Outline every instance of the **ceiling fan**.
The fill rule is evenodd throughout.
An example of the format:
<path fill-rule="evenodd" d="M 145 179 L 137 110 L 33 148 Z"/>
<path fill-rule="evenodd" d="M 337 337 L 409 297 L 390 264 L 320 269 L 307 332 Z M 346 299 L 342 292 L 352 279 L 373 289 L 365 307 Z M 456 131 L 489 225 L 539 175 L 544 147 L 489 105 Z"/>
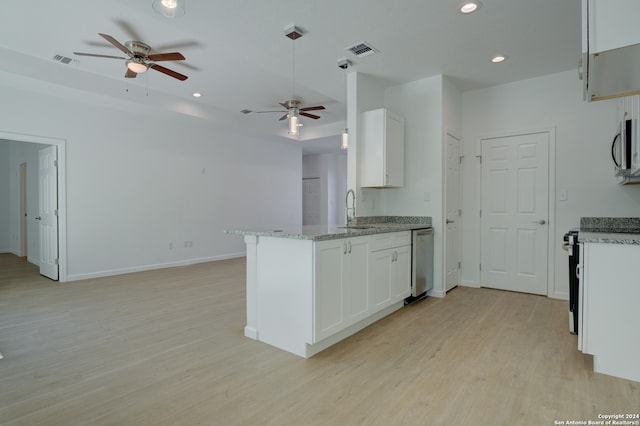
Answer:
<path fill-rule="evenodd" d="M 284 112 L 283 116 L 278 119 L 281 121 L 287 119 L 289 120 L 288 126 L 290 135 L 297 136 L 299 133 L 299 127 L 303 126 L 299 121 L 299 117 L 302 116 L 313 119 L 317 119 L 322 118 L 318 115 L 312 114 L 308 111 L 314 111 L 325 110 L 325 107 L 321 105 L 305 107 L 301 107 L 301 101 L 295 97 L 295 40 L 303 36 L 303 31 L 298 27 L 292 25 L 285 28 L 284 35 L 293 41 L 293 96 L 288 100 L 278 103 L 286 110 L 266 111 L 253 111 L 245 109 L 241 111 L 243 114 L 258 113 Z"/>
<path fill-rule="evenodd" d="M 157 64 L 154 62 L 167 61 L 178 61 L 186 59 L 180 52 L 160 53 L 154 53 L 150 54 L 151 49 L 149 45 L 139 41 L 127 41 L 123 44 L 110 35 L 99 33 L 100 36 L 127 55 L 127 57 L 76 52 L 73 53 L 80 56 L 87 56 L 125 60 L 127 65 L 127 70 L 125 74 L 125 78 L 135 78 L 139 73 L 143 73 L 148 69 L 153 69 L 181 81 L 187 80 L 187 76 Z"/>
<path fill-rule="evenodd" d="M 296 99 L 291 99 L 279 103 L 285 110 L 272 110 L 260 111 L 242 110 L 242 112 L 246 114 L 255 113 L 273 113 L 280 112 L 285 114 L 279 118 L 280 121 L 284 120 L 293 116 L 297 116 L 301 115 L 313 119 L 318 119 L 322 117 L 312 114 L 307 111 L 315 111 L 327 109 L 321 105 L 306 107 L 301 107 L 301 101 Z"/>

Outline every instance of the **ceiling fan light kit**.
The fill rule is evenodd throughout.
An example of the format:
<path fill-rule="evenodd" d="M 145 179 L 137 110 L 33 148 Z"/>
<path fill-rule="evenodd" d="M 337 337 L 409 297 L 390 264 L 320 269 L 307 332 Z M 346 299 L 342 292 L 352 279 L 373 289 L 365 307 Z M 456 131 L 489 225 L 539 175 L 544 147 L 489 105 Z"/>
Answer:
<path fill-rule="evenodd" d="M 139 73 L 143 73 L 150 68 L 181 81 L 187 80 L 187 76 L 157 64 L 154 62 L 167 61 L 178 61 L 186 59 L 180 52 L 158 53 L 150 53 L 151 49 L 149 45 L 140 41 L 127 41 L 123 44 L 110 35 L 100 33 L 98 34 L 119 50 L 127 55 L 127 57 L 78 52 L 74 52 L 75 55 L 125 60 L 127 70 L 125 74 L 125 78 L 135 78 Z"/>
<path fill-rule="evenodd" d="M 147 65 L 141 62 L 134 59 L 127 61 L 127 68 L 131 71 L 137 74 L 143 73 L 147 71 Z"/>
<path fill-rule="evenodd" d="M 162 16 L 166 18 L 174 18 L 183 16 L 185 13 L 185 0 L 154 0 L 152 6 L 155 11 Z"/>

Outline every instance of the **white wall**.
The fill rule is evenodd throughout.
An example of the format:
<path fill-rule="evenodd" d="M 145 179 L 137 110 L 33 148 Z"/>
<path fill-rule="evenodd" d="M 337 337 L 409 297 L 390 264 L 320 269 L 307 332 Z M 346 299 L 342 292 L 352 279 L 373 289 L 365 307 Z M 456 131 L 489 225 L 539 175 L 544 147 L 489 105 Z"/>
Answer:
<path fill-rule="evenodd" d="M 346 217 L 345 204 L 345 197 L 347 189 L 347 157 L 346 153 L 337 154 L 332 153 L 303 155 L 302 178 L 319 178 L 320 180 L 322 198 L 321 201 L 321 223 L 326 224 L 344 225 Z"/>
<path fill-rule="evenodd" d="M 587 103 L 582 100 L 582 86 L 575 70 L 480 90 L 464 92 L 462 96 L 463 122 L 463 143 L 465 159 L 473 160 L 463 162 L 463 234 L 462 282 L 468 285 L 479 285 L 479 223 L 478 210 L 479 198 L 476 192 L 476 181 L 479 175 L 479 164 L 476 158 L 480 138 L 502 133 L 545 128 L 556 128 L 556 181 L 554 189 L 556 196 L 555 223 L 550 223 L 554 252 L 550 256 L 551 266 L 555 266 L 555 281 L 550 283 L 549 297 L 568 298 L 568 269 L 566 253 L 560 249 L 563 234 L 570 228 L 579 226 L 580 216 L 638 216 L 640 212 L 640 186 L 621 186 L 615 183 L 610 155 L 610 144 L 617 127 L 617 99 Z M 563 190 L 567 192 L 568 200 L 563 202 L 558 199 Z"/>
<path fill-rule="evenodd" d="M 402 116 L 405 121 L 405 185 L 400 188 L 375 189 L 371 188 L 361 189 L 358 201 L 358 216 L 381 215 L 397 215 L 430 216 L 434 227 L 434 295 L 444 296 L 443 269 L 443 189 L 444 133 L 448 128 L 458 134 L 461 126 L 461 95 L 457 88 L 444 76 L 437 76 L 391 87 L 385 87 L 383 83 L 364 76 L 358 76 L 357 96 L 359 112 L 384 107 Z"/>
<path fill-rule="evenodd" d="M 67 249 L 67 278 L 71 280 L 243 255 L 245 250 L 243 238 L 221 233 L 224 228 L 258 228 L 280 224 L 301 224 L 301 148 L 292 144 L 272 142 L 238 134 L 209 121 L 181 115 L 162 113 L 155 114 L 152 109 L 142 108 L 139 114 L 100 107 L 95 99 L 82 103 L 14 87 L 2 86 L 3 101 L 0 105 L 0 114 L 3 118 L 0 131 L 57 138 L 66 141 L 66 177 Z M 185 241 L 192 241 L 192 247 L 185 247 Z"/>

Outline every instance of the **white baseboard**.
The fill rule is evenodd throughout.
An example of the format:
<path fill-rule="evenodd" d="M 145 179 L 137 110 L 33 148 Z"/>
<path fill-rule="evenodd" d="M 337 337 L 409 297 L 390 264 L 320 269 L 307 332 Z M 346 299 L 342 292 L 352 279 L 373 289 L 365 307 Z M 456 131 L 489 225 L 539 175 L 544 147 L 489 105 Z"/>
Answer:
<path fill-rule="evenodd" d="M 191 265 L 196 264 L 242 257 L 246 257 L 246 253 L 243 252 L 239 253 L 232 253 L 223 255 L 192 259 L 188 259 L 177 261 L 158 264 L 146 265 L 133 267 L 99 271 L 90 273 L 76 274 L 68 274 L 66 281 L 74 281 L 111 276 L 160 269 Z"/>
<path fill-rule="evenodd" d="M 461 281 L 460 285 L 463 286 L 467 287 L 480 288 L 480 284 L 475 281 L 467 280 L 461 280 Z"/>
<path fill-rule="evenodd" d="M 19 252 L 16 251 L 10 248 L 3 248 L 5 249 L 0 249 L 0 253 L 5 254 L 12 254 L 16 256 L 21 257 Z"/>

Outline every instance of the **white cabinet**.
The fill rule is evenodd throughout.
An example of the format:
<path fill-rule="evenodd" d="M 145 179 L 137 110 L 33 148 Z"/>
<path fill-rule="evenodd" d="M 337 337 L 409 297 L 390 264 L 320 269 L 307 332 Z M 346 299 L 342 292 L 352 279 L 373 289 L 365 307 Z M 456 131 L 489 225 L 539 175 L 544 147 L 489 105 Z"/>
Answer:
<path fill-rule="evenodd" d="M 640 3 L 636 0 L 582 0 L 583 38 L 583 52 L 595 54 L 640 43 L 640 33 L 637 29 L 637 21 L 640 14 Z"/>
<path fill-rule="evenodd" d="M 377 238 L 371 243 L 372 249 L 370 260 L 370 292 L 372 310 L 376 311 L 384 308 L 394 303 L 409 297 L 411 293 L 410 282 L 411 255 L 410 232 L 400 232 Z"/>
<path fill-rule="evenodd" d="M 329 240 L 316 243 L 315 254 L 314 311 L 314 335 L 313 342 L 317 342 L 345 328 L 369 315 L 368 281 L 368 262 L 369 248 L 367 236 L 348 239 Z"/>
<path fill-rule="evenodd" d="M 386 109 L 382 108 L 361 113 L 361 122 L 359 143 L 360 153 L 360 186 L 365 187 L 402 187 L 404 183 L 404 119 Z"/>
<path fill-rule="evenodd" d="M 640 14 L 640 3 L 636 0 L 582 0 L 582 76 L 584 83 L 584 98 L 589 101 L 606 99 L 640 93 L 640 77 L 637 71 L 640 67 L 640 33 L 637 29 L 637 18 Z"/>
<path fill-rule="evenodd" d="M 247 250 L 247 321 L 245 336 L 261 341 L 303 357 L 307 358 L 325 349 L 402 307 L 410 285 L 410 231 L 403 231 L 318 241 L 304 239 L 246 235 Z M 372 248 L 385 255 L 383 286 L 387 299 L 374 308 L 372 304 L 374 287 L 381 283 L 370 276 L 371 270 Z"/>
<path fill-rule="evenodd" d="M 593 371 L 640 382 L 640 329 L 638 325 L 640 315 L 637 306 L 640 296 L 640 287 L 638 278 L 637 265 L 640 258 L 640 245 L 593 243 L 584 243 L 581 255 L 582 271 L 582 328 L 579 332 L 583 333 L 581 350 L 585 353 L 593 354 Z"/>

